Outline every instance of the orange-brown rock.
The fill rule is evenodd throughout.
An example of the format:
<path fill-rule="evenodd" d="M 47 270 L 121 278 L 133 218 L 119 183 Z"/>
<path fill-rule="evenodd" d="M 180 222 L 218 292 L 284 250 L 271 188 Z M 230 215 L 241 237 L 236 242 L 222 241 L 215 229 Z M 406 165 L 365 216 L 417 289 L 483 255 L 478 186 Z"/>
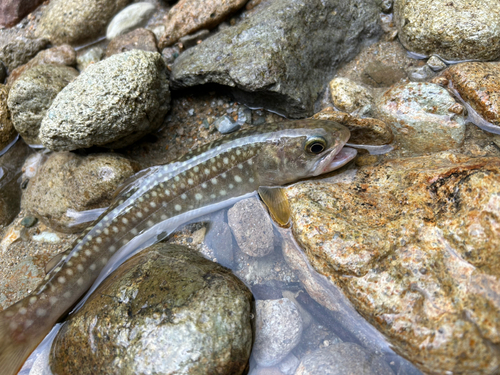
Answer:
<path fill-rule="evenodd" d="M 165 20 L 165 30 L 163 35 L 159 42 L 160 48 L 164 48 L 173 44 L 180 38 L 201 29 L 206 28 L 210 29 L 216 26 L 229 15 L 243 6 L 248 0 L 220 0 L 216 1 L 198 0 L 180 0 L 168 13 Z"/>
<path fill-rule="evenodd" d="M 316 114 L 311 118 L 325 120 L 336 121 L 349 128 L 351 132 L 350 142 L 358 144 L 380 145 L 392 143 L 394 137 L 390 127 L 384 122 L 380 120 L 372 118 L 362 118 L 356 117 L 344 112 L 336 111 L 331 107 L 329 107 Z"/>
<path fill-rule="evenodd" d="M 495 125 L 500 125 L 500 62 L 468 62 L 450 66 L 451 67 L 444 72 L 444 76 L 452 82 L 453 87 L 466 102 L 487 121 Z"/>
<path fill-rule="evenodd" d="M 342 289 L 359 312 L 388 338 L 396 350 L 427 373 L 442 374 L 448 371 L 457 374 L 498 374 L 500 366 L 500 157 L 473 158 L 446 153 L 387 161 L 377 166 L 363 167 L 343 183 L 308 182 L 290 187 L 287 192 L 291 204 L 294 235 L 303 247 L 312 265 Z"/>
<path fill-rule="evenodd" d="M 107 47 L 106 52 L 106 57 L 112 56 L 112 55 L 129 51 L 135 49 L 152 52 L 158 52 L 155 34 L 149 30 L 143 28 L 139 28 L 123 35 L 118 36 L 111 40 Z"/>

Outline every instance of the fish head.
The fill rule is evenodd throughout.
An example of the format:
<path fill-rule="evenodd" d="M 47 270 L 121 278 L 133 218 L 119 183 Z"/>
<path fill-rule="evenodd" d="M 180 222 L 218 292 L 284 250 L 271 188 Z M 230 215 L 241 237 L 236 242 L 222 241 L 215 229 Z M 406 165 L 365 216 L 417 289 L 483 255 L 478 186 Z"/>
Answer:
<path fill-rule="evenodd" d="M 301 179 L 320 175 L 335 170 L 346 164 L 356 156 L 356 150 L 344 146 L 350 136 L 350 132 L 345 126 L 333 121 L 307 119 L 283 122 L 282 127 L 275 132 L 269 134 L 257 159 L 256 165 L 259 169 L 260 181 L 261 185 L 273 186 L 287 184 Z"/>

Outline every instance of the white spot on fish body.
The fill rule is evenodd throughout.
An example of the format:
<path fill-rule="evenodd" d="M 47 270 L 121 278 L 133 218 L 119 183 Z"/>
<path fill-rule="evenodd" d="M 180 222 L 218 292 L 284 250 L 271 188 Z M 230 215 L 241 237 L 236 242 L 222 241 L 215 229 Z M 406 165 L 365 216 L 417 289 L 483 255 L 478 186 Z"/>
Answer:
<path fill-rule="evenodd" d="M 150 206 L 153 208 L 157 208 L 155 207 L 157 206 L 155 202 L 150 202 Z"/>
<path fill-rule="evenodd" d="M 249 182 L 252 183 L 254 182 L 254 180 L 251 176 L 251 178 L 249 178 Z"/>
<path fill-rule="evenodd" d="M 175 176 L 174 179 L 177 183 L 178 182 L 180 181 L 180 177 L 179 176 Z"/>
<path fill-rule="evenodd" d="M 62 276 L 59 276 L 61 277 L 57 277 L 59 278 L 57 279 L 60 284 L 64 284 L 66 282 L 66 278 Z"/>
<path fill-rule="evenodd" d="M 27 309 L 25 307 L 21 307 L 18 312 L 20 313 L 18 314 L 25 315 L 27 313 Z"/>
<path fill-rule="evenodd" d="M 72 269 L 68 269 L 67 268 L 66 273 L 68 276 L 72 276 L 74 273 Z"/>
<path fill-rule="evenodd" d="M 132 228 L 130 232 L 133 234 L 131 235 L 135 235 L 133 236 L 137 235 L 138 232 L 136 228 Z"/>
<path fill-rule="evenodd" d="M 242 181 L 241 177 L 237 175 L 236 176 L 235 174 L 234 179 L 237 183 L 241 183 Z"/>
<path fill-rule="evenodd" d="M 212 178 L 211 181 L 212 184 L 215 185 L 217 184 L 217 179 L 216 178 Z"/>
<path fill-rule="evenodd" d="M 201 184 L 202 188 L 207 188 L 207 184 L 205 183 L 203 183 Z"/>
<path fill-rule="evenodd" d="M 166 216 L 168 215 L 162 214 L 161 216 L 161 220 L 167 220 L 168 217 Z"/>
<path fill-rule="evenodd" d="M 229 163 L 229 159 L 226 157 L 224 157 L 223 160 L 224 164 L 228 164 Z"/>
<path fill-rule="evenodd" d="M 77 281 L 77 285 L 82 286 L 83 284 L 83 278 L 79 278 Z"/>
<path fill-rule="evenodd" d="M 67 293 L 66 291 L 63 295 L 64 298 L 69 299 L 72 295 L 72 294 L 69 290 Z"/>
<path fill-rule="evenodd" d="M 227 194 L 226 190 L 220 190 L 219 194 L 222 196 L 225 196 Z"/>
<path fill-rule="evenodd" d="M 188 180 L 188 184 L 191 185 L 195 184 L 194 183 L 193 179 L 189 178 Z"/>
<path fill-rule="evenodd" d="M 115 252 L 116 251 L 116 247 L 114 246 L 110 246 L 108 250 L 110 251 L 108 252 Z"/>
<path fill-rule="evenodd" d="M 240 169 L 243 169 L 243 165 L 240 163 L 240 165 L 239 163 L 237 167 Z"/>
<path fill-rule="evenodd" d="M 200 167 L 196 166 L 193 168 L 194 172 L 197 172 L 195 173 L 199 172 L 199 168 Z"/>
<path fill-rule="evenodd" d="M 85 255 L 86 255 L 90 257 L 92 254 L 90 250 L 85 250 Z"/>
<path fill-rule="evenodd" d="M 76 267 L 79 272 L 83 272 L 84 271 L 84 267 L 80 264 L 78 264 L 77 267 Z"/>
<path fill-rule="evenodd" d="M 186 194 L 182 194 L 181 197 L 183 200 L 187 199 L 187 195 Z"/>
<path fill-rule="evenodd" d="M 176 207 L 174 207 L 176 211 L 181 211 L 182 207 L 178 204 L 176 205 L 174 206 Z"/>
<path fill-rule="evenodd" d="M 122 223 L 126 225 L 128 224 L 128 219 L 126 218 L 122 218 Z"/>
<path fill-rule="evenodd" d="M 197 200 L 201 200 L 203 198 L 202 194 L 198 193 L 195 194 L 195 199 Z"/>
<path fill-rule="evenodd" d="M 148 220 L 147 222 L 147 226 L 150 227 L 154 226 L 154 222 L 152 220 Z"/>
<path fill-rule="evenodd" d="M 37 298 L 38 297 L 34 296 L 30 298 L 29 301 L 30 304 L 34 304 L 37 300 Z"/>
<path fill-rule="evenodd" d="M 97 237 L 96 240 L 97 243 L 102 243 L 102 238 L 101 237 Z"/>
<path fill-rule="evenodd" d="M 234 187 L 234 185 L 232 184 L 230 184 L 228 185 L 229 189 L 233 189 Z"/>
<path fill-rule="evenodd" d="M 38 317 L 42 317 L 46 315 L 46 310 L 41 308 L 40 308 L 36 310 L 36 314 Z"/>
<path fill-rule="evenodd" d="M 96 269 L 96 265 L 95 264 L 91 264 L 89 267 L 90 270 L 94 271 Z"/>
<path fill-rule="evenodd" d="M 226 173 L 222 173 L 221 176 L 222 178 L 226 178 L 227 176 L 227 174 Z"/>
<path fill-rule="evenodd" d="M 58 298 L 54 296 L 51 296 L 49 299 L 50 304 L 53 305 L 58 302 Z"/>

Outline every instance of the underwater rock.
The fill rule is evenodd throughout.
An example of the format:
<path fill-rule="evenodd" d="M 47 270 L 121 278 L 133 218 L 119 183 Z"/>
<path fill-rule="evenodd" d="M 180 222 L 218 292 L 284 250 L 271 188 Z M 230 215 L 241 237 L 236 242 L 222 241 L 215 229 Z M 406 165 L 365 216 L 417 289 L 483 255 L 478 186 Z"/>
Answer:
<path fill-rule="evenodd" d="M 22 29 L 12 28 L 14 29 L 0 29 L 0 60 L 5 66 L 9 72 L 21 65 L 25 64 L 41 50 L 46 47 L 49 42 L 46 38 L 31 38 L 26 31 Z"/>
<path fill-rule="evenodd" d="M 121 53 L 136 49 L 152 52 L 158 52 L 156 42 L 156 38 L 153 32 L 142 28 L 140 28 L 125 34 L 120 35 L 111 40 L 106 49 L 106 57 L 108 57 L 118 53 Z"/>
<path fill-rule="evenodd" d="M 132 374 L 203 374 L 212 373 L 231 375 L 243 374 L 247 365 L 252 345 L 252 295 L 248 288 L 227 269 L 202 257 L 195 251 L 183 246 L 160 243 L 149 248 L 127 261 L 105 280 L 86 302 L 84 306 L 65 323 L 55 339 L 51 350 L 51 368 L 54 373 L 103 374 L 127 373 Z"/>
<path fill-rule="evenodd" d="M 94 154 L 84 157 L 68 152 L 51 154 L 34 177 L 30 179 L 22 199 L 22 208 L 39 218 L 50 227 L 63 232 L 76 232 L 88 226 L 88 222 L 73 227 L 74 218 L 68 214 L 68 208 L 77 212 L 106 207 L 109 203 L 118 185 L 135 172 L 129 160 L 119 156 L 110 154 Z"/>
<path fill-rule="evenodd" d="M 373 2 L 365 0 L 360 1 L 320 0 L 278 0 L 233 27 L 226 28 L 194 47 L 186 51 L 177 58 L 172 69 L 172 84 L 174 88 L 190 87 L 207 83 L 216 83 L 232 87 L 237 100 L 251 107 L 262 107 L 295 118 L 305 117 L 313 114 L 313 104 L 326 81 L 332 76 L 333 72 L 339 65 L 355 56 L 361 44 L 368 39 L 377 37 L 381 31 L 378 21 L 379 9 Z"/>
<path fill-rule="evenodd" d="M 390 160 L 375 166 L 362 167 L 345 183 L 331 183 L 309 182 L 295 185 L 287 189 L 292 212 L 292 230 L 314 268 L 340 287 L 358 311 L 364 317 L 387 337 L 397 352 L 410 360 L 422 370 L 431 373 L 467 373 L 496 374 L 500 367 L 500 359 L 495 345 L 500 342 L 500 229 L 500 157 L 473 158 L 445 152 L 428 156 Z"/>
<path fill-rule="evenodd" d="M 106 36 L 109 41 L 121 35 L 129 32 L 140 26 L 145 24 L 155 11 L 155 7 L 153 4 L 146 2 L 138 2 L 140 3 L 135 3 L 128 6 L 115 15 L 107 27 Z"/>
<path fill-rule="evenodd" d="M 462 107 L 445 89 L 436 84 L 424 82 L 411 82 L 409 83 L 395 86 L 388 90 L 379 98 L 378 107 L 381 119 L 387 123 L 392 129 L 396 139 L 404 149 L 420 154 L 447 150 L 456 148 L 462 145 L 465 137 L 465 127 L 464 110 L 456 114 L 456 107 Z"/>
<path fill-rule="evenodd" d="M 335 107 L 342 111 L 347 112 L 352 115 L 363 116 L 373 116 L 373 112 L 375 106 L 373 97 L 369 90 L 363 86 L 347 78 L 341 77 L 337 77 L 332 80 L 329 83 L 330 92 L 332 101 Z"/>
<path fill-rule="evenodd" d="M 0 84 L 0 153 L 8 145 L 13 141 L 16 135 L 16 131 L 13 125 L 11 120 L 11 116 L 10 112 L 8 108 L 7 102 L 9 90 L 8 86 Z"/>

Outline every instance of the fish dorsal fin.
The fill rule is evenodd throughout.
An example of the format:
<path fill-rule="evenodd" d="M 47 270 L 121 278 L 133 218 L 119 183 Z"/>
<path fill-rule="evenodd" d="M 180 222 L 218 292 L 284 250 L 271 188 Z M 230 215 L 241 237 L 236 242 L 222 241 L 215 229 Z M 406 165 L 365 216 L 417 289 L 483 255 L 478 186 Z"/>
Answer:
<path fill-rule="evenodd" d="M 280 226 L 287 226 L 290 220 L 290 208 L 288 200 L 285 193 L 285 189 L 280 187 L 259 187 L 258 191 L 259 195 L 265 204 L 267 206 L 272 217 Z"/>

